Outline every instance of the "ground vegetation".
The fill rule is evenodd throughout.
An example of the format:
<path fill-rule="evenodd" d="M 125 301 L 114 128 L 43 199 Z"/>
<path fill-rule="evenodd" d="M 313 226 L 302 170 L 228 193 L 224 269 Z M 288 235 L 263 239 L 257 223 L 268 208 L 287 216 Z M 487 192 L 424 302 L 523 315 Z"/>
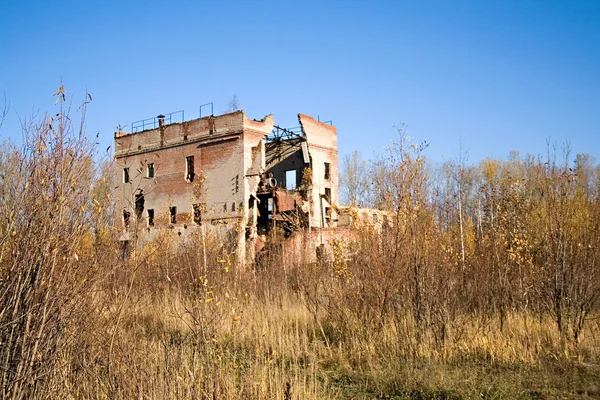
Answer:
<path fill-rule="evenodd" d="M 227 243 L 207 229 L 185 241 L 168 230 L 143 249 L 132 246 L 127 258 L 118 244 L 121 226 L 113 220 L 111 174 L 83 123 L 90 95 L 78 110 L 72 110 L 62 85 L 56 92 L 57 112 L 23 122 L 23 145 L 4 144 L 0 150 L 0 384 L 1 398 L 117 398 L 268 399 L 345 398 L 349 399 L 592 398 L 600 397 L 600 268 L 600 170 L 590 155 L 577 155 L 572 163 L 569 153 L 548 145 L 545 157 L 512 155 L 506 160 L 486 160 L 473 166 L 461 161 L 434 166 L 425 159 L 426 145 L 413 143 L 402 131 L 387 153 L 368 163 L 355 154 L 346 160 L 361 170 L 347 180 L 355 202 L 387 211 L 388 220 L 355 225 L 359 233 L 351 240 L 332 241 L 330 254 L 315 263 L 309 254 L 295 261 L 273 250 L 257 264 L 239 267 Z"/>

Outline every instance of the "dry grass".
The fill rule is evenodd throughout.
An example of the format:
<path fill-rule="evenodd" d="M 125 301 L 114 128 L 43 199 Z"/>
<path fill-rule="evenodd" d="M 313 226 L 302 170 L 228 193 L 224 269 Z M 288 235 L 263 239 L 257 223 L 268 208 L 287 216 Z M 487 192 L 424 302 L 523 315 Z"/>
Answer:
<path fill-rule="evenodd" d="M 599 395 L 600 359 L 600 323 L 592 321 L 579 344 L 563 342 L 550 317 L 540 319 L 531 315 L 514 313 L 506 319 L 502 332 L 498 320 L 482 321 L 475 317 L 462 317 L 452 323 L 448 330 L 448 338 L 443 344 L 436 341 L 433 332 L 415 333 L 414 319 L 408 315 L 400 320 L 387 320 L 383 326 L 366 329 L 362 326 L 345 326 L 351 331 L 344 335 L 337 334 L 324 313 L 318 322 L 305 305 L 304 295 L 283 286 L 278 297 L 266 299 L 254 292 L 241 290 L 237 297 L 227 286 L 211 290 L 210 297 L 200 292 L 190 295 L 173 284 L 151 294 L 137 293 L 131 299 L 117 338 L 112 369 L 108 376 L 105 355 L 98 353 L 93 368 L 69 376 L 68 394 L 76 398 L 210 398 L 225 399 L 388 398 L 515 398 L 592 397 Z M 106 313 L 107 327 L 113 321 Z"/>
<path fill-rule="evenodd" d="M 600 256 L 600 197 L 591 181 L 600 179 L 600 169 L 578 166 L 576 180 L 565 166 L 534 160 L 484 163 L 480 172 L 456 170 L 460 185 L 447 181 L 450 190 L 472 187 L 457 214 L 453 195 L 435 196 L 421 155 L 422 149 L 403 142 L 391 149 L 390 158 L 377 162 L 378 205 L 397 211 L 391 225 L 378 234 L 366 228 L 350 246 L 349 258 L 344 243 L 334 243 L 330 262 L 286 264 L 276 254 L 253 269 L 239 270 L 230 255 L 236 253 L 216 235 L 183 243 L 166 229 L 155 242 L 122 261 L 112 221 L 110 173 L 95 168 L 94 150 L 83 129 L 73 126 L 62 86 L 57 93 L 60 112 L 29 126 L 22 150 L 6 144 L 0 151 L 0 398 L 147 399 L 318 399 L 600 398 L 600 273 L 597 267 Z"/>

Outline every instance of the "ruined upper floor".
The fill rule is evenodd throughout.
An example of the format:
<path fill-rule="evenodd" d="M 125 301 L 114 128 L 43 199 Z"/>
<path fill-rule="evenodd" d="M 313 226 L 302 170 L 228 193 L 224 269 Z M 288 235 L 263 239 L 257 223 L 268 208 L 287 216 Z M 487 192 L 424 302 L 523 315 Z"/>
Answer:
<path fill-rule="evenodd" d="M 156 117 L 157 123 L 151 124 L 152 128 L 130 133 L 120 131 L 114 133 L 115 143 L 115 158 L 120 158 L 146 152 L 188 144 L 200 141 L 212 141 L 243 133 L 255 134 L 262 137 L 270 134 L 273 128 L 274 120 L 271 114 L 259 121 L 250 119 L 242 110 L 218 116 L 209 116 L 192 120 L 174 123 L 166 123 L 163 115 Z"/>

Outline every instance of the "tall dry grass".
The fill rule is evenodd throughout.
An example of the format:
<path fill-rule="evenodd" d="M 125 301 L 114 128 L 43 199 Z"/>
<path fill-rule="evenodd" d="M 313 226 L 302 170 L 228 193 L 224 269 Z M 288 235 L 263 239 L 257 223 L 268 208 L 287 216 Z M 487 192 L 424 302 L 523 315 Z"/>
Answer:
<path fill-rule="evenodd" d="M 379 159 L 372 192 L 380 206 L 393 211 L 393 217 L 381 232 L 364 225 L 352 241 L 332 240 L 328 258 L 315 264 L 308 255 L 293 263 L 275 251 L 258 265 L 239 270 L 229 245 L 210 233 L 202 240 L 192 236 L 186 241 L 166 230 L 157 240 L 123 260 L 111 219 L 111 180 L 107 169 L 96 168 L 98 156 L 82 125 L 74 126 L 62 86 L 57 92 L 60 111 L 24 127 L 27 134 L 22 149 L 6 144 L 0 152 L 0 342 L 1 398 L 147 398 L 238 399 L 373 398 L 583 398 L 600 396 L 600 321 L 597 306 L 600 207 L 589 164 L 579 164 L 579 177 L 589 173 L 587 187 L 559 166 L 531 160 L 512 160 L 506 164 L 490 162 L 475 172 L 449 168 L 444 192 L 421 156 L 423 147 L 399 143 L 388 158 Z"/>

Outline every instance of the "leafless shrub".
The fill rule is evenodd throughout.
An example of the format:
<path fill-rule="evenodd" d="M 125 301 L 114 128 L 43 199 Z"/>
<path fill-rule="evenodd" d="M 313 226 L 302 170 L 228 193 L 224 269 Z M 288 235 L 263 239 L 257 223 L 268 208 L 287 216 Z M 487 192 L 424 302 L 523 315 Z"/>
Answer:
<path fill-rule="evenodd" d="M 0 201 L 0 243 L 0 336 L 3 340 L 0 350 L 2 398 L 28 398 L 57 390 L 53 385 L 78 365 L 75 353 L 79 335 L 85 329 L 97 276 L 97 248 L 105 244 L 100 240 L 106 221 L 97 220 L 98 201 L 91 190 L 97 177 L 94 160 L 94 147 L 86 136 L 84 125 L 75 126 L 63 86 L 56 91 L 58 111 L 38 121 L 26 120 L 23 124 L 24 142 L 21 149 L 7 143 L 1 152 Z M 84 118 L 87 102 L 80 109 Z"/>
<path fill-rule="evenodd" d="M 386 210 L 387 224 L 361 224 L 347 237 L 328 241 L 331 257 L 314 262 L 307 252 L 292 260 L 286 259 L 285 242 L 270 243 L 252 268 L 238 269 L 226 237 L 206 226 L 184 239 L 165 229 L 147 246 L 134 246 L 128 260 L 120 260 L 115 234 L 111 198 L 113 187 L 109 162 L 98 164 L 93 143 L 87 139 L 83 125 L 74 125 L 63 87 L 56 92 L 60 111 L 41 120 L 24 122 L 25 141 L 22 149 L 6 143 L 0 150 L 0 365 L 2 398 L 338 398 L 353 389 L 385 395 L 409 388 L 457 387 L 466 397 L 479 396 L 497 380 L 460 387 L 461 377 L 487 376 L 496 365 L 516 365 L 519 371 L 544 372 L 544 363 L 552 363 L 542 384 L 563 378 L 553 367 L 597 371 L 599 327 L 597 319 L 600 278 L 597 266 L 600 246 L 598 186 L 600 171 L 586 155 L 579 156 L 573 168 L 553 160 L 513 155 L 508 161 L 487 160 L 475 166 L 448 164 L 433 170 L 424 157 L 425 145 L 414 145 L 402 132 L 387 154 L 369 165 L 369 181 L 356 183 L 370 193 L 358 192 L 357 201 Z M 528 383 L 511 381 L 510 398 L 529 391 Z M 365 378 L 363 383 L 338 386 L 337 375 Z M 591 387 L 581 379 L 562 386 Z M 486 367 L 486 374 L 470 372 L 479 365 Z M 200 178 L 195 199 L 202 199 Z M 434 372 L 421 376 L 419 368 Z M 398 365 L 407 370 L 398 376 Z"/>

